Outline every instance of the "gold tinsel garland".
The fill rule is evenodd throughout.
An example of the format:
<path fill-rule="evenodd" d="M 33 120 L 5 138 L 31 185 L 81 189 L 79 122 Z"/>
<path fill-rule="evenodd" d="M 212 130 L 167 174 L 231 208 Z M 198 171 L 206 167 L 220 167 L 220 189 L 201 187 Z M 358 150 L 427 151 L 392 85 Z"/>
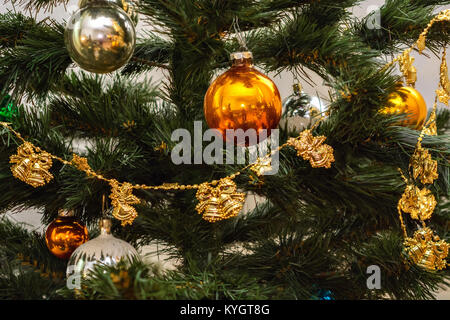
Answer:
<path fill-rule="evenodd" d="M 439 86 L 436 92 L 436 99 L 429 119 L 423 128 L 417 142 L 415 150 L 410 159 L 409 168 L 413 179 L 407 180 L 399 168 L 401 175 L 406 184 L 405 190 L 397 206 L 400 221 L 404 236 L 404 246 L 410 261 L 419 266 L 431 270 L 441 270 L 446 268 L 447 264 L 446 259 L 449 249 L 449 244 L 445 241 L 434 235 L 432 229 L 426 226 L 425 221 L 431 218 L 437 203 L 435 198 L 431 191 L 425 187 L 420 188 L 415 185 L 415 180 L 419 179 L 422 185 L 431 184 L 438 178 L 437 161 L 433 160 L 429 151 L 422 146 L 423 135 L 437 135 L 436 118 L 437 100 L 448 105 L 450 90 L 446 60 L 446 48 L 444 47 L 440 70 Z M 408 55 L 416 46 L 420 54 L 425 48 L 427 33 L 435 22 L 450 21 L 450 8 L 441 12 L 431 20 L 414 45 L 386 66 L 398 61 L 407 85 L 414 86 L 417 77 L 416 70 L 412 64 L 415 60 Z M 401 213 L 408 213 L 412 219 L 421 221 L 421 227 L 414 234 L 412 238 L 408 237 L 405 224 Z"/>
<path fill-rule="evenodd" d="M 195 209 L 206 221 L 214 222 L 236 216 L 242 208 L 245 200 L 245 194 L 237 191 L 237 187 L 234 181 L 235 176 L 241 175 L 240 171 L 217 181 L 207 182 L 191 185 L 180 185 L 176 183 L 165 183 L 159 186 L 135 185 L 128 182 L 120 182 L 115 179 L 108 179 L 96 172 L 90 167 L 86 158 L 73 154 L 71 162 L 44 151 L 22 138 L 21 134 L 14 130 L 5 122 L 0 122 L 2 126 L 8 129 L 24 143 L 17 148 L 17 154 L 10 157 L 10 162 L 14 165 L 10 168 L 15 177 L 34 187 L 43 186 L 54 178 L 48 170 L 52 167 L 52 160 L 56 160 L 86 173 L 87 176 L 107 182 L 111 187 L 110 199 L 113 207 L 112 214 L 115 218 L 121 221 L 122 225 L 131 224 L 138 214 L 134 206 L 140 203 L 140 199 L 133 194 L 133 190 L 158 190 L 162 191 L 177 190 L 197 190 L 196 197 L 199 202 Z M 289 145 L 299 150 L 299 145 L 303 151 L 300 155 L 311 163 L 314 168 L 322 167 L 329 168 L 334 160 L 332 147 L 323 143 L 326 138 L 322 136 L 317 138 L 313 137 L 311 131 L 314 127 L 301 133 L 299 137 L 291 139 L 263 157 L 258 158 L 256 162 L 248 165 L 241 170 L 249 169 L 258 176 L 271 169 L 271 156 Z M 162 143 L 160 147 L 166 149 L 166 144 Z"/>

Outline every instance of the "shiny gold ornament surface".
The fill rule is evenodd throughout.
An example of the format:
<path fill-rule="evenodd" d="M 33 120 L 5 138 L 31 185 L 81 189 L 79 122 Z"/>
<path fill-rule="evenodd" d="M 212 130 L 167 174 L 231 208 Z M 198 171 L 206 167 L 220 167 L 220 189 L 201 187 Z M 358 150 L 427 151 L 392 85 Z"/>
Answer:
<path fill-rule="evenodd" d="M 17 148 L 17 154 L 10 157 L 10 163 L 12 163 L 11 169 L 13 176 L 34 187 L 38 187 L 44 185 L 53 179 L 53 175 L 48 171 L 52 165 L 52 160 L 51 155 L 46 152 L 36 152 L 34 147 L 31 143 L 25 142 Z"/>
<path fill-rule="evenodd" d="M 424 227 L 415 232 L 412 238 L 408 237 L 405 239 L 404 244 L 406 250 L 411 261 L 419 266 L 429 270 L 441 270 L 446 268 L 446 259 L 449 249 L 449 244 L 442 240 L 437 236 L 433 236 L 433 232 L 429 227 Z"/>
<path fill-rule="evenodd" d="M 313 168 L 323 167 L 326 168 L 331 168 L 331 163 L 335 161 L 332 147 L 324 143 L 326 136 L 320 136 L 314 137 L 310 130 L 304 130 L 298 138 L 292 138 L 288 139 L 287 144 L 295 148 L 298 156 L 303 158 L 304 160 L 308 160 Z"/>
<path fill-rule="evenodd" d="M 127 242 L 113 236 L 111 232 L 111 219 L 102 219 L 100 222 L 100 236 L 88 241 L 77 248 L 72 254 L 67 265 L 67 269 L 66 274 L 68 278 L 74 274 L 86 279 L 90 275 L 95 266 L 102 264 L 112 266 L 116 265 L 121 261 L 128 265 L 135 261 L 140 259 L 138 252 Z"/>
<path fill-rule="evenodd" d="M 427 149 L 425 149 L 419 144 L 410 160 L 410 166 L 412 169 L 414 179 L 420 178 L 420 181 L 424 184 L 432 184 L 434 180 L 438 178 L 437 165 L 437 161 L 432 159 Z"/>
<path fill-rule="evenodd" d="M 200 185 L 195 196 L 199 201 L 196 207 L 197 212 L 203 215 L 202 218 L 210 222 L 214 222 L 236 216 L 242 208 L 245 198 L 245 193 L 238 193 L 236 185 L 232 179 L 228 178 L 223 178 L 218 183 L 216 187 L 212 186 L 212 183 L 204 183 Z"/>
<path fill-rule="evenodd" d="M 250 52 L 239 52 L 232 54 L 231 58 L 233 62 L 232 67 L 227 71 L 218 77 L 209 87 L 204 98 L 204 114 L 209 127 L 219 130 L 226 141 L 226 130 L 231 129 L 235 130 L 240 129 L 244 130 L 253 129 L 258 136 L 258 140 L 261 139 L 259 135 L 263 129 L 267 130 L 267 138 L 270 134 L 272 129 L 277 127 L 281 117 L 282 108 L 282 104 L 278 88 L 272 80 L 254 68 L 252 62 L 252 56 Z M 252 144 L 247 142 L 246 145 Z"/>
<path fill-rule="evenodd" d="M 136 210 L 132 205 L 140 203 L 140 199 L 132 194 L 133 188 L 131 184 L 127 182 L 120 184 L 116 181 L 111 182 L 112 192 L 110 195 L 111 203 L 113 207 L 112 215 L 117 219 L 122 221 L 122 225 L 131 224 L 138 215 Z"/>
<path fill-rule="evenodd" d="M 78 66 L 87 71 L 98 73 L 109 73 L 125 65 L 131 57 L 134 51 L 136 38 L 134 25 L 127 13 L 117 5 L 103 1 L 90 1 L 83 7 L 72 15 L 67 24 L 65 32 L 65 41 L 68 52 L 71 58 Z"/>
<path fill-rule="evenodd" d="M 412 219 L 426 220 L 431 217 L 437 202 L 436 201 L 434 196 L 431 191 L 425 188 L 421 189 L 414 185 L 408 184 L 398 204 L 400 209 L 405 213 L 409 213 Z"/>
<path fill-rule="evenodd" d="M 402 87 L 388 95 L 388 100 L 386 106 L 379 111 L 384 114 L 395 115 L 405 114 L 405 120 L 401 121 L 398 125 L 406 126 L 418 130 L 422 129 L 422 128 L 427 116 L 427 108 L 424 99 L 418 91 L 411 87 Z"/>
<path fill-rule="evenodd" d="M 52 254 L 61 259 L 69 259 L 71 255 L 77 248 L 88 240 L 88 231 L 85 225 L 80 222 L 77 218 L 73 216 L 73 212 L 70 211 L 60 210 L 57 218 L 49 224 L 46 229 L 45 236 L 46 243 L 48 248 Z"/>

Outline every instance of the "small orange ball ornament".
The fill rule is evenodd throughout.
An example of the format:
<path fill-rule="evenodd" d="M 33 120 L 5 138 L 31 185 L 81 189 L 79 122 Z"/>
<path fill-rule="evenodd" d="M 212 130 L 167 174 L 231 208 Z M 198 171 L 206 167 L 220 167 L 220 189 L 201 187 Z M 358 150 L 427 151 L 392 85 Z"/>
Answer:
<path fill-rule="evenodd" d="M 281 117 L 282 107 L 281 98 L 278 89 L 272 80 L 254 68 L 252 62 L 252 55 L 250 51 L 231 53 L 232 67 L 220 76 L 210 85 L 204 98 L 204 114 L 209 127 L 219 130 L 223 138 L 227 141 L 226 130 L 231 129 L 236 130 L 241 128 L 244 132 L 250 129 L 254 129 L 257 136 L 258 143 L 271 134 L 271 130 L 277 127 Z M 260 133 L 265 129 L 267 130 L 266 135 Z M 234 135 L 232 140 L 236 141 Z M 249 145 L 248 140 L 245 145 Z"/>
<path fill-rule="evenodd" d="M 425 122 L 427 115 L 427 108 L 423 97 L 418 91 L 411 87 L 401 87 L 389 95 L 387 104 L 384 108 L 380 110 L 381 113 L 393 115 L 402 114 L 406 114 L 406 119 L 400 122 L 400 125 L 409 127 L 417 130 L 421 130 Z"/>
<path fill-rule="evenodd" d="M 88 240 L 88 232 L 86 227 L 77 219 L 73 215 L 73 211 L 68 211 L 60 210 L 57 218 L 48 225 L 45 234 L 45 239 L 48 248 L 52 254 L 61 259 L 69 259 L 73 251 Z"/>

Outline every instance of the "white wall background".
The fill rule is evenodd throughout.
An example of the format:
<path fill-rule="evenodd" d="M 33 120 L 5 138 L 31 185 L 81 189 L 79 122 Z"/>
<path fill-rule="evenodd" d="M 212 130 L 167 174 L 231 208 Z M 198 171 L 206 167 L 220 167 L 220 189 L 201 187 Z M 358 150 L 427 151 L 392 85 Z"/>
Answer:
<path fill-rule="evenodd" d="M 418 71 L 418 80 L 416 84 L 416 89 L 419 90 L 425 99 L 429 108 L 432 107 L 434 100 L 434 92 L 437 87 L 438 82 L 440 58 L 435 56 L 427 57 L 414 53 L 415 61 L 415 65 Z M 10 212 L 6 214 L 8 218 L 14 221 L 27 223 L 29 229 L 41 231 L 45 228 L 40 221 L 40 214 L 34 209 L 20 212 Z M 70 0 L 67 6 L 61 6 L 53 9 L 52 12 L 41 12 L 32 14 L 39 20 L 43 19 L 49 16 L 58 21 L 68 20 L 72 13 L 78 9 L 78 0 Z M 323 84 L 322 79 L 310 71 L 310 76 L 314 83 L 310 84 L 305 81 L 301 81 L 302 85 L 304 91 L 311 96 L 317 96 L 326 103 L 328 95 L 328 90 Z M 282 99 L 286 98 L 292 93 L 293 75 L 288 72 L 284 72 L 278 75 L 268 74 L 278 86 Z M 352 9 L 352 14 L 356 17 L 363 17 L 367 15 L 374 6 L 380 6 L 385 2 L 382 0 L 363 0 L 360 5 Z M 4 13 L 8 11 L 14 11 L 21 12 L 26 15 L 30 15 L 30 13 L 25 11 L 21 6 L 14 6 L 9 2 L 2 5 L 0 9 L 0 13 Z M 164 80 L 164 76 L 159 70 L 155 70 L 150 75 L 154 83 L 160 83 Z M 152 27 L 144 24 L 141 18 L 138 24 L 137 29 L 138 33 L 143 30 L 148 30 Z M 450 292 L 441 291 L 435 296 L 439 299 L 450 299 Z M 159 260 L 163 264 L 170 266 L 157 256 L 151 256 L 150 261 Z M 446 7 L 440 7 L 436 9 L 436 13 L 445 8 Z M 249 202 L 253 202 L 255 199 L 250 198 Z M 245 205 L 251 205 L 251 203 Z"/>

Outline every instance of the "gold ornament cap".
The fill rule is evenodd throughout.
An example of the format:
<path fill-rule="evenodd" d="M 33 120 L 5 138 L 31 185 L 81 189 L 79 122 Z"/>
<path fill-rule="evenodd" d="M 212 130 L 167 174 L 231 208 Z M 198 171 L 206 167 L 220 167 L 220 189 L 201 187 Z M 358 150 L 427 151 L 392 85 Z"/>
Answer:
<path fill-rule="evenodd" d="M 70 209 L 59 209 L 58 212 L 58 216 L 61 217 L 73 217 L 74 215 L 74 210 Z"/>
<path fill-rule="evenodd" d="M 248 51 L 238 51 L 240 52 L 235 52 L 230 54 L 230 59 L 232 62 L 233 66 L 236 66 L 252 64 L 253 59 L 253 55 L 252 52 Z"/>
<path fill-rule="evenodd" d="M 106 218 L 102 218 L 99 223 L 100 230 L 100 234 L 103 235 L 107 235 L 111 234 L 111 229 L 112 223 L 111 219 Z"/>
<path fill-rule="evenodd" d="M 124 7 L 124 5 L 125 1 L 121 0 L 79 0 L 78 3 L 78 5 L 80 9 L 89 5 L 94 4 L 112 4 L 116 5 L 125 10 Z"/>
<path fill-rule="evenodd" d="M 294 94 L 299 95 L 301 94 L 302 88 L 301 84 L 299 83 L 294 83 L 292 87 L 293 87 Z"/>

